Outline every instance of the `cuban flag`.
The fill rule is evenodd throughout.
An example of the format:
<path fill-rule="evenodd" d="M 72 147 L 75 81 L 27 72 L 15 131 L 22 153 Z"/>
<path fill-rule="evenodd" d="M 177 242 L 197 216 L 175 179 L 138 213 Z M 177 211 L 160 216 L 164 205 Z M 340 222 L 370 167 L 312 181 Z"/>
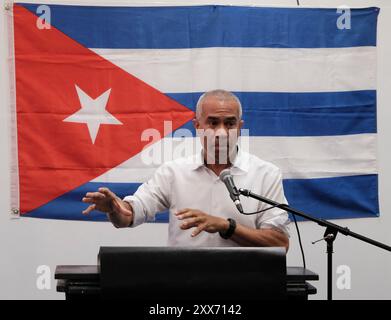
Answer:
<path fill-rule="evenodd" d="M 177 144 L 186 128 L 194 135 L 183 139 L 189 142 L 197 140 L 192 124 L 197 100 L 204 91 L 220 88 L 234 92 L 242 102 L 245 127 L 248 131 L 250 152 L 279 166 L 283 172 L 285 193 L 290 205 L 317 217 L 328 218 L 354 218 L 379 216 L 378 181 L 376 158 L 376 33 L 378 8 L 351 9 L 348 13 L 336 9 L 248 7 L 211 5 L 200 6 L 128 7 L 58 5 L 15 3 L 13 7 L 15 102 L 12 106 L 15 155 L 13 175 L 13 207 L 19 209 L 21 217 L 105 221 L 106 215 L 96 211 L 85 217 L 81 212 L 86 206 L 81 200 L 85 193 L 106 186 L 122 197 L 134 193 L 139 185 L 151 177 L 159 163 L 145 161 L 146 155 L 161 150 L 162 161 L 167 160 L 167 146 Z M 146 129 L 154 129 L 157 139 L 141 139 Z M 158 215 L 157 221 L 167 221 L 167 214 Z M 43 21 L 42 12 L 50 13 Z M 183 148 L 182 156 L 191 151 Z"/>

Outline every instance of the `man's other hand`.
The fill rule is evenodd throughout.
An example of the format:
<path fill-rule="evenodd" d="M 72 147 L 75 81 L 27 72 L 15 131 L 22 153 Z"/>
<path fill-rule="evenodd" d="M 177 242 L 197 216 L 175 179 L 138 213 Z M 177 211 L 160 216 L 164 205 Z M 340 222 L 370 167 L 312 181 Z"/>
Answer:
<path fill-rule="evenodd" d="M 219 217 L 213 216 L 205 213 L 199 210 L 186 208 L 179 211 L 176 214 L 179 220 L 184 220 L 180 227 L 180 228 L 184 230 L 189 229 L 195 227 L 195 229 L 190 236 L 194 237 L 203 231 L 210 233 L 223 232 L 229 229 L 229 223 L 226 219 Z"/>

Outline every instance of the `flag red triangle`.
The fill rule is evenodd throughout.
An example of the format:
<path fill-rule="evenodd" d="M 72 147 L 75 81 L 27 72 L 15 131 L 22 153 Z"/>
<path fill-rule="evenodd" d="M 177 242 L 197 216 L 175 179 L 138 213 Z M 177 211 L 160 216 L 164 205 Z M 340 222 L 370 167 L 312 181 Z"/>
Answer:
<path fill-rule="evenodd" d="M 164 130 L 164 121 L 172 121 L 173 131 L 195 117 L 192 111 L 78 43 L 54 27 L 47 29 L 39 29 L 36 24 L 38 17 L 26 9 L 18 5 L 14 5 L 15 68 L 16 72 L 16 99 L 20 201 L 21 214 L 26 213 L 93 179 L 139 153 L 148 142 L 140 139 L 142 132 L 148 128 L 157 129 L 163 138 Z M 106 108 L 108 112 L 122 123 L 122 125 L 101 124 L 94 144 L 86 124 L 62 121 L 82 108 L 76 89 L 76 85 L 94 100 L 111 88 Z"/>

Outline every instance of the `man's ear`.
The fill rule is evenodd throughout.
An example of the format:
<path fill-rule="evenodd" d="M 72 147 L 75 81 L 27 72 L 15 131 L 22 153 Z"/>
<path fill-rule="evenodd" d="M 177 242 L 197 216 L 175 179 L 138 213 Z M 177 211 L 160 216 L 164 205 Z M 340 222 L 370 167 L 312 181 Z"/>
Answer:
<path fill-rule="evenodd" d="M 242 129 L 244 122 L 243 120 L 240 120 L 239 125 L 239 129 Z"/>
<path fill-rule="evenodd" d="M 199 129 L 200 123 L 199 125 L 199 121 L 195 118 L 192 120 L 193 124 L 193 125 L 195 129 Z"/>

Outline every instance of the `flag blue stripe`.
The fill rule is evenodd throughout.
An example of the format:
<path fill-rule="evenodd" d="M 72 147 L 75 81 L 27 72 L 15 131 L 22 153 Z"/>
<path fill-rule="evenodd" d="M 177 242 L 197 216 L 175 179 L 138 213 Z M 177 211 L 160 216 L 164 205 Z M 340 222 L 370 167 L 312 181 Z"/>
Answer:
<path fill-rule="evenodd" d="M 358 9 L 351 9 L 351 29 L 337 29 L 337 20 L 341 15 L 334 9 L 306 8 L 268 8 L 212 5 L 202 6 L 146 7 L 111 7 L 59 5 L 50 5 L 51 13 L 51 24 L 81 44 L 89 48 L 114 48 L 157 49 L 222 47 L 260 47 L 293 48 L 332 48 L 376 45 L 376 30 L 379 8 L 374 7 Z M 23 3 L 24 7 L 35 13 L 38 5 Z M 166 30 L 170 32 L 161 32 Z"/>
<path fill-rule="evenodd" d="M 287 179 L 283 181 L 285 193 L 289 203 L 293 207 L 316 217 L 327 219 L 350 218 L 373 217 L 379 216 L 378 197 L 378 175 L 347 176 L 329 178 L 311 179 Z M 98 221 L 107 221 L 105 214 L 95 211 L 87 216 L 83 216 L 80 212 L 87 207 L 87 204 L 81 203 L 81 199 L 87 192 L 96 190 L 100 187 L 108 187 L 117 194 L 121 198 L 136 191 L 140 184 L 138 183 L 104 183 L 90 182 L 25 215 L 27 217 L 73 220 Z M 157 215 L 156 222 L 168 222 L 168 212 Z M 245 197 L 242 201 L 246 201 Z"/>
<path fill-rule="evenodd" d="M 376 116 L 376 90 L 364 90 L 362 91 L 334 92 L 316 93 L 307 93 L 235 92 L 241 101 L 243 109 L 244 128 L 248 128 L 250 136 L 319 136 L 342 135 L 366 133 L 377 133 Z M 202 93 L 167 93 L 170 97 L 194 111 L 198 99 Z M 180 127 L 191 130 L 195 134 L 191 121 Z"/>
<path fill-rule="evenodd" d="M 312 179 L 288 179 L 283 181 L 285 194 L 288 201 L 291 206 L 301 210 L 319 218 L 329 219 L 350 218 L 375 217 L 379 216 L 378 193 L 378 175 L 368 175 Z"/>

